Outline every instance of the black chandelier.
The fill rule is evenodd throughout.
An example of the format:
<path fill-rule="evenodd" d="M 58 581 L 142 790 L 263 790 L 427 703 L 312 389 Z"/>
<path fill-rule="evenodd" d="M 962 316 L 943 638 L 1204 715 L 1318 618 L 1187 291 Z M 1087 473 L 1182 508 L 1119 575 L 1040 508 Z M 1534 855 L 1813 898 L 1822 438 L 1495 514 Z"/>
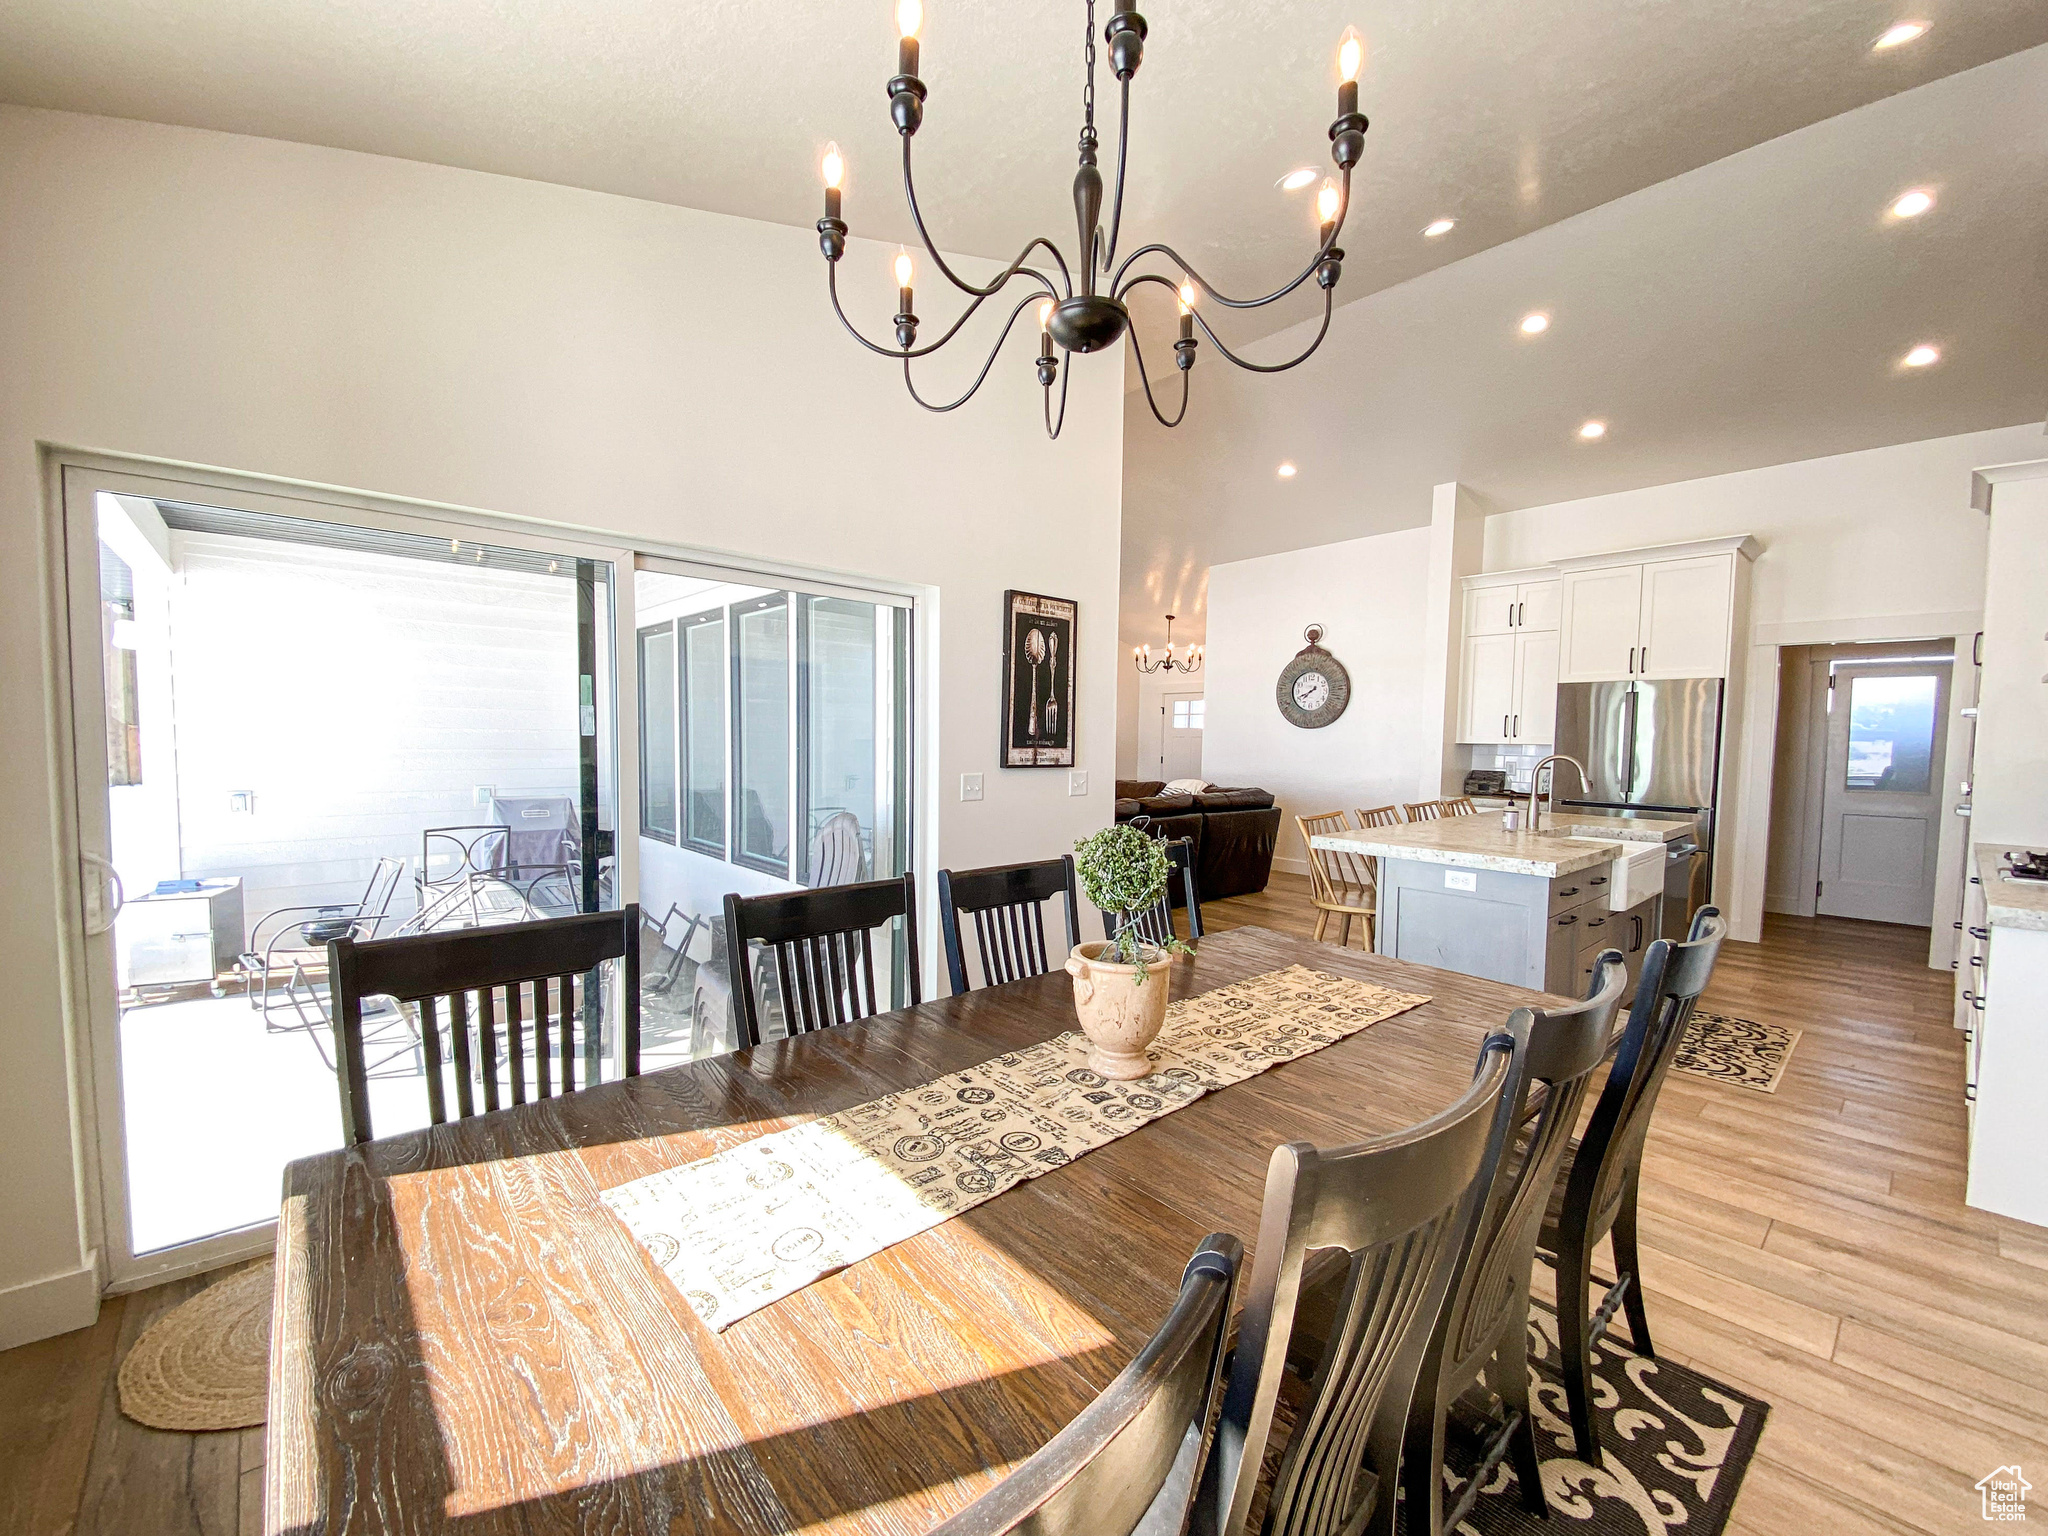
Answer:
<path fill-rule="evenodd" d="M 1129 123 L 1130 83 L 1141 62 L 1147 25 L 1130 0 L 1119 0 L 1103 34 L 1120 91 L 1116 173 L 1107 235 L 1100 224 L 1104 193 L 1094 120 L 1095 2 L 1087 0 L 1083 121 L 1073 190 L 1080 258 L 1078 281 L 1058 247 L 1045 237 L 1034 238 L 992 282 L 978 287 L 951 270 L 925 227 L 912 175 L 911 142 L 921 123 L 928 89 L 917 74 L 922 0 L 898 0 L 898 73 L 887 83 L 891 114 L 902 141 L 904 190 L 919 238 L 939 273 L 969 299 L 965 309 L 936 341 L 918 346 L 911 256 L 901 249 L 894 261 L 899 298 L 894 348 L 869 340 L 847 318 L 837 293 L 836 274 L 848 232 L 840 201 L 844 163 L 836 142 L 824 154 L 825 215 L 817 224 L 833 308 L 850 334 L 870 351 L 902 362 L 906 389 L 918 404 L 937 413 L 959 408 L 979 390 L 1017 319 L 1036 302 L 1041 336 L 1036 375 L 1043 388 L 1046 430 L 1055 439 L 1063 426 L 1067 387 L 1054 346 L 1073 354 L 1098 351 L 1115 344 L 1132 324 L 1127 299 L 1137 288 L 1152 283 L 1178 295 L 1180 332 L 1172 350 L 1184 384 L 1178 409 L 1169 420 L 1156 401 L 1135 330 L 1131 341 L 1148 405 L 1163 427 L 1176 427 L 1185 416 L 1198 327 L 1228 362 L 1254 373 L 1277 373 L 1297 366 L 1315 352 L 1327 334 L 1344 252 L 1335 245 L 1348 209 L 1351 172 L 1361 157 L 1368 121 L 1358 110 L 1358 76 L 1364 49 L 1355 29 L 1347 29 L 1339 45 L 1338 114 L 1328 132 L 1340 181 L 1325 180 L 1318 197 L 1320 242 L 1308 265 L 1292 280 L 1261 298 L 1234 298 L 1221 293 L 1168 245 L 1148 243 L 1117 263 Z M 1198 306 L 1211 302 L 1228 309 L 1256 309 L 1286 298 L 1312 276 L 1326 296 L 1321 326 L 1302 354 L 1282 363 L 1258 364 L 1237 356 L 1216 335 Z M 941 403 L 923 398 L 911 377 L 911 363 L 949 344 L 984 302 L 1021 277 L 1030 289 L 1013 308 L 974 381 L 958 399 Z M 1180 282 L 1158 272 L 1133 269 L 1150 256 L 1178 268 Z M 1057 272 L 1058 281 L 1026 262 L 1040 249 Z M 1055 382 L 1060 387 L 1057 413 L 1052 398 Z"/>
<path fill-rule="evenodd" d="M 1176 658 L 1170 629 L 1176 617 L 1170 614 L 1166 616 L 1166 645 L 1163 657 L 1154 659 L 1147 644 L 1134 648 L 1134 664 L 1141 673 L 1149 675 L 1163 670 L 1190 675 L 1200 670 L 1203 662 L 1203 648 L 1199 645 L 1191 647 L 1184 657 Z"/>

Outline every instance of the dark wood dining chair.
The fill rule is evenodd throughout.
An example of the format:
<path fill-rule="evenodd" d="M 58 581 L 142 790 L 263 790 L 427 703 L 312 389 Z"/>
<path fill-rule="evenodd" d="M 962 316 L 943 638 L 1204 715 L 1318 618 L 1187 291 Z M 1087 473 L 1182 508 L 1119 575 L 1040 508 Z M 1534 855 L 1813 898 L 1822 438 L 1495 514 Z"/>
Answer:
<path fill-rule="evenodd" d="M 1135 924 L 1141 937 L 1146 943 L 1162 945 L 1175 936 L 1173 920 L 1173 885 L 1178 880 L 1188 917 L 1188 942 L 1199 941 L 1203 933 L 1201 910 L 1194 868 L 1193 839 L 1182 838 L 1163 842 L 1170 866 L 1167 886 L 1154 905 L 1134 913 L 1103 912 L 1105 935 L 1113 940 L 1126 924 Z"/>
<path fill-rule="evenodd" d="M 1396 1466 L 1423 1344 L 1443 1305 L 1455 1262 L 1473 1231 L 1476 1192 L 1490 1183 L 1503 1093 L 1519 1044 L 1496 1034 L 1482 1047 L 1472 1085 L 1453 1105 L 1418 1125 L 1356 1145 L 1320 1150 L 1306 1143 L 1283 1144 L 1272 1154 L 1255 1257 L 1219 1421 L 1193 1529 L 1204 1536 L 1255 1529 L 1276 1536 L 1325 1531 L 1391 1536 L 1396 1520 Z M 1335 1293 L 1324 1314 L 1305 1399 L 1293 1410 L 1293 1428 L 1276 1433 L 1276 1416 L 1311 1250 L 1341 1250 Z M 1261 1476 L 1269 1445 L 1282 1446 L 1271 1482 Z M 1247 1525 L 1260 1494 L 1266 1501 L 1261 1525 Z"/>
<path fill-rule="evenodd" d="M 530 1054 L 532 1098 L 547 1098 L 589 1086 L 600 1078 L 603 1040 L 592 983 L 604 961 L 620 962 L 622 1013 L 617 1026 L 617 1058 L 622 1077 L 640 1072 L 640 915 L 637 903 L 622 910 L 371 940 L 334 939 L 327 948 L 344 1140 L 356 1146 L 373 1138 L 362 1032 L 362 1000 L 383 995 L 416 1007 L 431 1123 L 448 1120 L 446 1073 L 452 1067 L 457 1118 L 528 1102 Z M 577 1082 L 578 985 L 582 990 L 584 1078 Z M 504 991 L 502 1050 L 496 993 Z M 477 1014 L 470 1018 L 470 993 L 477 995 Z M 521 989 L 531 989 L 531 1015 Z"/>
<path fill-rule="evenodd" d="M 1592 1412 L 1591 1351 L 1619 1308 L 1625 1308 L 1633 1353 L 1655 1358 L 1643 1297 L 1637 1248 L 1637 1192 L 1644 1141 L 1663 1082 L 1683 1041 L 1698 998 L 1708 984 L 1727 926 L 1717 908 L 1705 905 L 1696 912 L 1686 942 L 1653 941 L 1645 955 L 1634 1001 L 1600 1098 L 1562 1178 L 1554 1185 L 1539 1244 L 1555 1265 L 1561 1365 L 1579 1460 L 1601 1466 L 1598 1427 Z M 1616 1273 L 1597 1310 L 1589 1316 L 1592 1252 L 1603 1236 L 1611 1236 Z"/>
<path fill-rule="evenodd" d="M 872 932 L 900 917 L 905 935 L 907 1003 L 922 1001 L 913 877 L 907 874 L 895 879 L 752 897 L 726 893 L 724 901 L 728 970 L 742 1049 L 761 1044 L 760 987 L 749 983 L 757 971 L 749 962 L 752 943 L 761 943 L 765 977 L 778 988 L 785 1034 L 790 1036 L 872 1016 L 887 1007 L 877 990 Z"/>
<path fill-rule="evenodd" d="M 1236 1237 L 1214 1232 L 1203 1240 L 1184 1272 L 1178 1299 L 1161 1327 L 1128 1366 L 1062 1431 L 968 1508 L 933 1529 L 934 1536 L 1182 1536 L 1196 1492 L 1224 1359 L 1242 1249 Z"/>
<path fill-rule="evenodd" d="M 1528 1392 L 1527 1336 L 1530 1286 L 1540 1225 L 1592 1076 L 1606 1057 L 1628 976 L 1621 952 L 1607 949 L 1596 960 L 1587 997 L 1578 1004 L 1555 1010 L 1519 1008 L 1508 1018 L 1508 1032 L 1519 1044 L 1494 1131 L 1499 1155 L 1474 1241 L 1459 1258 L 1446 1306 L 1429 1337 L 1409 1414 L 1402 1473 L 1409 1531 L 1416 1536 L 1438 1536 L 1459 1527 L 1502 1458 L 1512 1452 L 1524 1508 L 1548 1517 Z M 1447 1501 L 1443 1477 L 1446 1425 L 1453 1405 L 1483 1373 L 1503 1412 L 1487 1430 L 1479 1467 Z M 1532 1115 L 1531 1101 L 1538 1086 L 1544 1093 Z"/>
<path fill-rule="evenodd" d="M 1071 855 L 1055 860 L 963 871 L 938 871 L 940 918 L 951 987 L 956 996 L 972 989 L 961 921 L 964 916 L 971 920 L 984 986 L 998 985 L 1040 975 L 1057 968 L 1080 939 L 1075 865 Z M 1043 903 L 1060 898 L 1066 922 L 1065 948 L 1057 955 L 1048 952 Z"/>

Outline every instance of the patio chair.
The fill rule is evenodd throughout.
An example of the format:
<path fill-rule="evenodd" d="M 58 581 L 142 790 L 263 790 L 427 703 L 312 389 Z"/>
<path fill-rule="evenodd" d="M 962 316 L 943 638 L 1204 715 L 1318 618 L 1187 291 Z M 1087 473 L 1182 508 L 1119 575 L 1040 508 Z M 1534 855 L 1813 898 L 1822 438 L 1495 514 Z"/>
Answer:
<path fill-rule="evenodd" d="M 385 921 L 406 862 L 399 857 L 379 858 L 362 897 L 354 903 L 286 907 L 264 914 L 249 932 L 249 948 L 237 957 L 237 968 L 243 973 L 253 1009 L 264 1015 L 266 1029 L 270 1029 L 273 981 L 281 968 L 285 976 L 283 996 L 299 1018 L 286 1029 L 326 1025 L 324 1013 L 316 1020 L 307 1018 L 300 989 L 313 996 L 304 968 L 309 957 L 324 960 L 328 943 L 337 938 L 374 938 Z"/>
<path fill-rule="evenodd" d="M 809 856 L 807 886 L 816 889 L 860 882 L 865 861 L 858 817 L 850 811 L 837 811 L 824 821 L 812 839 Z"/>

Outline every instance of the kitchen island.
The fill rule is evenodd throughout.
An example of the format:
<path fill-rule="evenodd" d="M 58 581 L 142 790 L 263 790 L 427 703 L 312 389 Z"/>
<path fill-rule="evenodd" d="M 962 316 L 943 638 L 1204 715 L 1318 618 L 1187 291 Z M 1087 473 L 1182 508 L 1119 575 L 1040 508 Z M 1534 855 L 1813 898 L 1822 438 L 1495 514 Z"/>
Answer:
<path fill-rule="evenodd" d="M 1569 996 L 1582 992 L 1597 954 L 1608 947 L 1621 951 L 1633 977 L 1660 926 L 1666 844 L 1692 836 L 1697 826 L 1690 818 L 1620 817 L 1565 808 L 1539 832 L 1504 830 L 1499 812 L 1317 836 L 1311 845 L 1379 860 L 1376 948 L 1383 955 Z"/>

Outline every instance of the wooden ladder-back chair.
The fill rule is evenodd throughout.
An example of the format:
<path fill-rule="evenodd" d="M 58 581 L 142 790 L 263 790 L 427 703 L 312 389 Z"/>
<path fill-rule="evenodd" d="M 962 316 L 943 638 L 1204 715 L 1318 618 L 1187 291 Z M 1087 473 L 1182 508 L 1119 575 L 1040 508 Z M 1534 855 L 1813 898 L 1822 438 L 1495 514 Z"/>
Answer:
<path fill-rule="evenodd" d="M 1354 814 L 1361 829 L 1386 827 L 1400 825 L 1403 819 L 1400 807 L 1396 805 L 1386 805 L 1381 807 L 1355 810 Z"/>
<path fill-rule="evenodd" d="M 1163 945 L 1175 936 L 1173 921 L 1173 885 L 1176 880 L 1181 884 L 1183 901 L 1188 914 L 1188 942 L 1198 942 L 1203 934 L 1199 892 L 1195 878 L 1193 839 L 1182 838 L 1163 842 L 1170 866 L 1167 886 L 1153 906 L 1138 912 L 1121 914 L 1103 911 L 1105 935 L 1113 940 L 1124 925 L 1135 924 L 1144 943 Z"/>
<path fill-rule="evenodd" d="M 1705 905 L 1696 912 L 1686 942 L 1653 941 L 1644 957 L 1634 1001 L 1602 1093 L 1564 1176 L 1554 1188 L 1539 1243 L 1555 1260 L 1561 1364 L 1579 1459 L 1600 1466 L 1599 1435 L 1591 1404 L 1591 1350 L 1620 1306 L 1626 1308 L 1633 1354 L 1655 1358 L 1643 1298 L 1637 1246 L 1637 1191 L 1644 1141 L 1663 1082 L 1683 1041 L 1698 997 L 1708 984 L 1727 926 L 1717 908 Z M 1616 1275 L 1598 1309 L 1589 1317 L 1592 1253 L 1602 1236 L 1611 1236 Z"/>
<path fill-rule="evenodd" d="M 786 1034 L 790 1036 L 869 1017 L 885 1008 L 877 989 L 872 932 L 895 919 L 901 919 L 905 938 L 907 1002 L 921 1002 L 914 882 L 909 874 L 895 879 L 752 897 L 727 893 L 724 900 L 728 968 L 741 1049 L 761 1044 L 761 1020 L 749 945 L 758 940 L 763 946 L 762 965 L 770 967 L 778 988 Z"/>
<path fill-rule="evenodd" d="M 1403 808 L 1407 821 L 1412 822 L 1430 821 L 1442 818 L 1445 814 L 1445 803 L 1441 799 L 1421 802 L 1405 803 Z"/>
<path fill-rule="evenodd" d="M 1377 895 L 1375 860 L 1364 854 L 1313 847 L 1312 838 L 1353 830 L 1346 811 L 1295 817 L 1304 845 L 1311 884 L 1311 901 L 1317 912 L 1314 940 L 1322 942 L 1332 916 L 1340 920 L 1339 947 L 1348 947 L 1353 918 L 1363 918 L 1365 949 L 1373 950 Z"/>
<path fill-rule="evenodd" d="M 1440 802 L 1443 816 L 1450 817 L 1475 815 L 1479 812 L 1476 804 L 1470 796 L 1458 796 Z"/>
<path fill-rule="evenodd" d="M 528 1016 L 521 989 L 530 987 L 532 1097 L 547 1098 L 596 1083 L 602 1066 L 601 988 L 593 989 L 592 978 L 606 960 L 621 964 L 617 1057 L 621 1076 L 638 1076 L 640 1068 L 640 916 L 637 904 L 615 911 L 361 941 L 343 936 L 327 946 L 344 1140 L 356 1146 L 373 1139 L 362 1036 L 362 999 L 382 995 L 416 1006 L 431 1122 L 440 1125 L 448 1119 L 444 1070 L 453 1066 L 457 1118 L 498 1110 L 504 1096 L 514 1105 L 528 1102 Z M 578 1084 L 575 1039 L 579 981 L 582 988 L 584 1082 Z M 505 992 L 502 1055 L 496 994 Z M 500 1063 L 509 1070 L 509 1093 L 501 1094 Z M 477 994 L 477 1017 L 469 1017 L 470 993 Z M 438 1002 L 448 1001 L 445 1035 Z"/>
<path fill-rule="evenodd" d="M 968 1508 L 936 1527 L 929 1536 L 1181 1536 L 1193 1505 L 1224 1359 L 1242 1249 L 1236 1237 L 1216 1232 L 1205 1238 L 1185 1270 L 1178 1299 L 1159 1330 L 1124 1370 L 1067 1427 Z"/>
<path fill-rule="evenodd" d="M 1080 941 L 1075 865 L 1071 855 L 1041 862 L 964 871 L 939 870 L 938 879 L 941 924 L 952 991 L 959 995 L 972 989 L 960 921 L 963 914 L 972 920 L 984 986 L 1003 984 L 1043 974 L 1064 964 L 1065 955 Z M 1056 956 L 1047 949 L 1043 902 L 1060 898 L 1065 919 L 1065 948 Z"/>
<path fill-rule="evenodd" d="M 1442 1308 L 1454 1265 L 1473 1230 L 1476 1194 L 1491 1182 L 1502 1096 L 1517 1045 L 1497 1034 L 1482 1047 L 1473 1084 L 1453 1105 L 1418 1125 L 1355 1145 L 1323 1150 L 1299 1141 L 1276 1148 L 1270 1163 L 1260 1229 L 1235 1351 L 1194 1531 L 1232 1536 L 1247 1532 L 1274 1421 L 1311 1250 L 1343 1249 L 1340 1286 L 1293 1429 L 1287 1432 L 1259 1530 L 1270 1536 L 1315 1536 L 1336 1531 L 1391 1536 L 1396 1522 L 1396 1465 L 1423 1345 Z"/>
<path fill-rule="evenodd" d="M 1595 962 L 1592 987 L 1583 1002 L 1559 1010 L 1516 1009 L 1507 1030 L 1519 1045 L 1494 1131 L 1497 1161 L 1480 1207 L 1483 1219 L 1455 1271 L 1448 1303 L 1430 1335 L 1413 1396 L 1402 1463 L 1407 1529 L 1414 1536 L 1438 1536 L 1458 1528 L 1502 1458 L 1512 1452 L 1524 1508 L 1548 1516 L 1528 1389 L 1527 1341 L 1531 1278 L 1540 1226 L 1592 1075 L 1605 1058 L 1628 977 L 1621 953 L 1607 949 Z M 1446 1424 L 1454 1402 L 1483 1374 L 1502 1407 L 1502 1420 L 1489 1431 L 1481 1464 L 1453 1498 L 1446 1500 L 1443 1477 Z M 1540 1106 L 1530 1115 L 1533 1089 L 1544 1088 Z"/>

